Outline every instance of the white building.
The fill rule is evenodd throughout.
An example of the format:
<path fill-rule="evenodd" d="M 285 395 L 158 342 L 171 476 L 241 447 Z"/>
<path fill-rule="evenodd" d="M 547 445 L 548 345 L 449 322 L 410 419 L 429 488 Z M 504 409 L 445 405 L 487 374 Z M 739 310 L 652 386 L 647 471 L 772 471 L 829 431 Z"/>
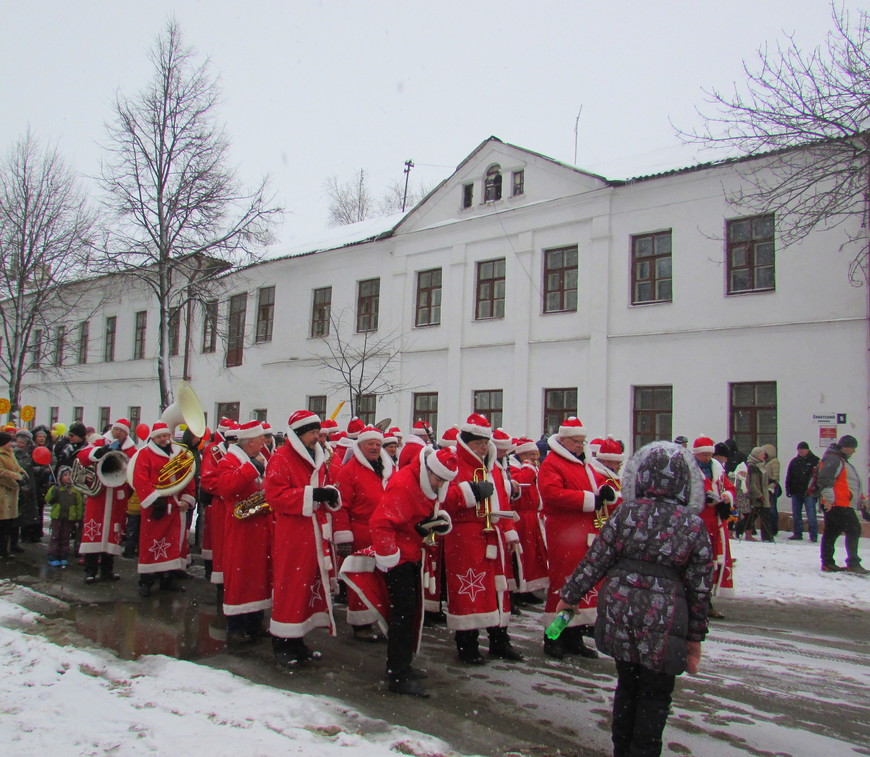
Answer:
<path fill-rule="evenodd" d="M 615 183 L 490 137 L 473 151 L 443 183 L 406 215 L 333 230 L 330 238 L 277 251 L 273 258 L 227 275 L 225 296 L 217 306 L 230 343 L 218 338 L 199 311 L 190 326 L 189 376 L 211 419 L 235 411 L 242 420 L 259 415 L 281 429 L 291 411 L 306 406 L 328 414 L 348 394 L 326 389 L 336 377 L 317 363 L 330 313 L 342 321 L 341 337 L 359 345 L 365 334 L 402 345 L 391 378 L 401 389 L 364 401 L 360 409 L 371 421 L 388 416 L 404 428 L 422 414 L 441 430 L 479 409 L 515 435 L 539 436 L 567 415 L 578 414 L 593 436 L 611 433 L 629 444 L 678 434 L 736 438 L 742 450 L 759 440 L 776 442 L 785 461 L 802 439 L 819 452 L 828 435 L 852 434 L 867 444 L 867 291 L 849 285 L 844 230 L 815 233 L 801 243 L 781 250 L 773 216 L 748 218 L 728 204 L 726 196 L 740 181 L 740 163 L 721 163 Z M 126 285 L 89 318 L 88 338 L 66 350 L 63 383 L 53 370 L 31 372 L 22 402 L 37 406 L 37 423 L 82 416 L 91 426 L 120 415 L 152 422 L 159 412 L 155 372 L 156 308 L 146 295 Z M 81 327 L 72 313 L 68 339 L 81 337 Z M 182 378 L 183 356 L 173 358 L 173 375 Z"/>

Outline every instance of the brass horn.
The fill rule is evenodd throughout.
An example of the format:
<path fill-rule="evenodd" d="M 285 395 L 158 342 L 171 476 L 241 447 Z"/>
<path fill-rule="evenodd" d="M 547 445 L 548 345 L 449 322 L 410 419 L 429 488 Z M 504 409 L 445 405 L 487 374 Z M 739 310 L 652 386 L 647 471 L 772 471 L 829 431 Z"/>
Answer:
<path fill-rule="evenodd" d="M 198 397 L 189 383 L 181 380 L 176 387 L 175 395 L 176 399 L 174 403 L 167 407 L 162 414 L 160 419 L 173 432 L 180 424 L 184 423 L 194 436 L 202 437 L 206 428 L 205 415 Z"/>
<path fill-rule="evenodd" d="M 100 459 L 96 467 L 96 473 L 98 478 L 106 488 L 117 488 L 123 485 L 127 480 L 126 471 L 129 460 L 128 456 L 123 452 L 116 450 L 109 452 Z"/>

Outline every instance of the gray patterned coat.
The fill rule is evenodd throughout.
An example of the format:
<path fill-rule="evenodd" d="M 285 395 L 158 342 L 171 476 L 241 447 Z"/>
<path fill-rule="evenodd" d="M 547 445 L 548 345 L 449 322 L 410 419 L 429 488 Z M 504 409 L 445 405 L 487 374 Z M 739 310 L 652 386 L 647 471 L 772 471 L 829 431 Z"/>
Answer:
<path fill-rule="evenodd" d="M 623 500 L 561 591 L 562 600 L 573 606 L 604 577 L 599 593 L 595 636 L 598 649 L 618 660 L 642 665 L 656 671 L 678 674 L 686 669 L 687 641 L 702 641 L 706 635 L 713 571 L 712 550 L 706 528 L 698 514 L 704 503 L 703 482 L 688 450 L 668 442 L 656 442 L 641 449 L 627 465 L 623 478 Z"/>

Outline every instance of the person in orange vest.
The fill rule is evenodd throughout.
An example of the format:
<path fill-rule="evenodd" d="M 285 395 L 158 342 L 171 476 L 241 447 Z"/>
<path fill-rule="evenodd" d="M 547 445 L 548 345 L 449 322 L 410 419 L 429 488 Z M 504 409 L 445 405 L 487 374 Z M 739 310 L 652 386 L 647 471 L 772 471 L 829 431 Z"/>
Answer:
<path fill-rule="evenodd" d="M 836 444 L 832 443 L 823 456 L 818 476 L 817 487 L 820 493 L 820 502 L 824 510 L 824 531 L 821 542 L 821 569 L 826 572 L 847 571 L 864 575 L 870 573 L 862 564 L 857 552 L 861 532 L 861 526 L 856 510 L 861 509 L 867 519 L 867 500 L 862 491 L 860 476 L 849 460 L 858 446 L 857 439 L 851 435 L 843 435 Z M 836 564 L 834 556 L 836 539 L 844 533 L 847 557 L 845 568 Z"/>

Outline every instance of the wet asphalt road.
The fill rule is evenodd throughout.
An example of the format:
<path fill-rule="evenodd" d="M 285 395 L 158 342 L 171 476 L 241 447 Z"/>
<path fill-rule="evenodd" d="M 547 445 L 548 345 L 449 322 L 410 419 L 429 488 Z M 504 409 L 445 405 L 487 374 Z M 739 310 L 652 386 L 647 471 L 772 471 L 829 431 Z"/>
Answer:
<path fill-rule="evenodd" d="M 68 611 L 51 615 L 43 626 L 47 637 L 80 646 L 90 639 L 129 659 L 144 654 L 164 654 L 225 669 L 255 682 L 298 692 L 331 696 L 368 715 L 438 736 L 459 752 L 490 755 L 609 755 L 609 718 L 615 671 L 611 659 L 555 661 L 542 655 L 538 609 L 526 607 L 511 629 L 515 646 L 528 657 L 524 663 L 493 662 L 475 669 L 458 663 L 451 638 L 444 626 L 425 629 L 422 652 L 416 664 L 429 670 L 430 700 L 389 695 L 383 682 L 385 645 L 355 642 L 338 608 L 339 637 L 316 631 L 307 637 L 309 645 L 322 651 L 325 659 L 290 675 L 273 666 L 268 640 L 230 655 L 223 642 L 223 622 L 214 603 L 214 589 L 198 576 L 185 581 L 185 594 L 160 594 L 142 601 L 136 593 L 135 562 L 119 559 L 121 582 L 85 585 L 78 565 L 62 571 L 45 567 L 43 545 L 28 545 L 19 560 L 0 563 L 0 576 L 71 603 Z M 701 676 L 679 678 L 665 740 L 665 754 L 688 755 L 870 755 L 870 618 L 865 612 L 818 603 L 801 606 L 734 600 L 717 602 L 728 618 L 712 625 Z M 870 583 L 856 576 L 856 586 L 870 591 Z"/>

